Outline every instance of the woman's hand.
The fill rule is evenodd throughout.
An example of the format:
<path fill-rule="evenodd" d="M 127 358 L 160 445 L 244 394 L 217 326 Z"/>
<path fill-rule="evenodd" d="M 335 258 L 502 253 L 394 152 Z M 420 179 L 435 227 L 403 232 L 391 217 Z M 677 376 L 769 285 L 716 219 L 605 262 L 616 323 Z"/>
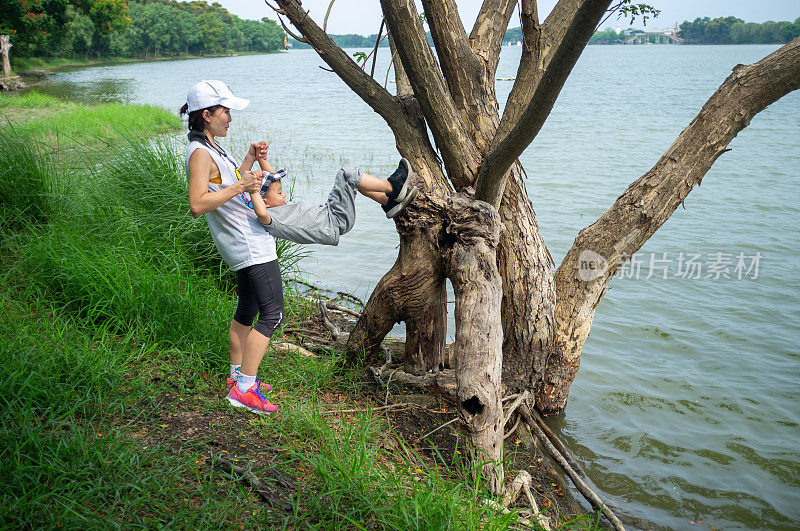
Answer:
<path fill-rule="evenodd" d="M 241 190 L 250 194 L 256 194 L 260 193 L 260 189 L 263 178 L 263 172 L 245 171 L 241 177 L 237 184 L 241 186 Z"/>

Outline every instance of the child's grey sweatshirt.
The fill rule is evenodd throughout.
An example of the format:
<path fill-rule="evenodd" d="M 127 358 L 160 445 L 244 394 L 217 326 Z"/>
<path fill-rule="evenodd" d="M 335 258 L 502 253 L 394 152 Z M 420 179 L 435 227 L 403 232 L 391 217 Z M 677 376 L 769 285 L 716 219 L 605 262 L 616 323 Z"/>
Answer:
<path fill-rule="evenodd" d="M 339 170 L 336 176 L 333 188 L 325 204 L 316 204 L 305 201 L 292 202 L 282 206 L 270 207 L 268 211 L 273 223 L 264 226 L 272 236 L 302 244 L 315 243 L 334 246 L 338 245 L 340 235 L 344 234 L 352 228 L 355 221 L 355 198 L 357 188 L 361 181 L 362 170 L 345 167 Z"/>

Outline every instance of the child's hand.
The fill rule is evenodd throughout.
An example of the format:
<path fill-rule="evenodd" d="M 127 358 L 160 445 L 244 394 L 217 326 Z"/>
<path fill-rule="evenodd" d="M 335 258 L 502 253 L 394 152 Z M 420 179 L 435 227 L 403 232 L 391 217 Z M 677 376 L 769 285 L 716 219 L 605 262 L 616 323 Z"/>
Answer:
<path fill-rule="evenodd" d="M 257 160 L 260 159 L 266 160 L 269 145 L 264 140 L 259 142 L 253 142 L 250 149 L 253 155 Z"/>

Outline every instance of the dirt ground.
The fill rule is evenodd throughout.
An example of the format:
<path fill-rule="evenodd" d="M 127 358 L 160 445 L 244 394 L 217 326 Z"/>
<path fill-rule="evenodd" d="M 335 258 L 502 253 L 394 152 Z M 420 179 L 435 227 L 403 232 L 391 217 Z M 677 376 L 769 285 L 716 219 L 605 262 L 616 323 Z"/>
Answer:
<path fill-rule="evenodd" d="M 161 443 L 173 447 L 177 454 L 191 453 L 202 456 L 197 461 L 197 467 L 215 467 L 229 472 L 233 469 L 252 493 L 252 502 L 268 513 L 291 511 L 291 497 L 297 493 L 297 484 L 304 479 L 286 473 L 288 460 L 286 449 L 241 426 L 249 414 L 224 407 L 209 408 L 209 402 L 222 401 L 225 393 L 224 377 L 204 376 L 213 393 L 183 397 L 167 395 L 155 421 L 150 427 L 142 427 L 135 435 L 142 445 Z M 462 478 L 466 438 L 458 419 L 456 407 L 446 397 L 422 393 L 417 389 L 405 388 L 392 383 L 389 389 L 376 382 L 368 372 L 364 374 L 363 394 L 354 398 L 356 408 L 372 407 L 376 415 L 385 415 L 395 439 L 410 447 L 426 465 L 456 479 Z M 527 470 L 533 478 L 533 491 L 538 503 L 556 525 L 585 512 L 572 496 L 561 474 L 555 470 L 526 430 L 519 429 L 506 440 L 506 481 L 510 481 L 519 470 Z M 341 396 L 332 392 L 318 397 L 321 409 L 332 411 L 342 409 Z M 338 325 L 346 331 L 352 323 L 340 315 L 332 314 Z M 319 334 L 325 333 L 324 327 L 316 321 L 307 325 Z M 516 504 L 522 507 L 523 496 Z M 252 470 L 249 476 L 241 470 Z M 159 375 L 149 376 L 156 381 Z"/>
<path fill-rule="evenodd" d="M 242 429 L 242 423 L 247 421 L 247 413 L 225 408 L 209 410 L 203 400 L 224 400 L 224 380 L 220 377 L 214 388 L 219 388 L 217 395 L 184 399 L 167 395 L 153 424 L 142 427 L 134 435 L 143 446 L 155 444 L 171 447 L 176 454 L 198 454 L 197 468 L 214 467 L 230 473 L 232 467 L 252 471 L 251 475 L 236 474 L 251 491 L 251 503 L 268 513 L 290 513 L 292 508 L 291 499 L 297 492 L 297 486 L 303 479 L 285 472 L 288 460 L 285 449 L 251 430 Z M 417 456 L 431 468 L 439 467 L 441 473 L 458 479 L 463 472 L 465 438 L 458 421 L 442 428 L 443 424 L 457 418 L 456 408 L 443 398 L 421 394 L 414 390 L 392 390 L 387 401 L 385 391 L 375 384 L 373 395 L 364 395 L 357 406 L 378 408 L 394 404 L 398 405 L 384 412 L 395 437 L 417 452 Z M 506 473 L 508 482 L 518 470 L 527 470 L 533 478 L 533 490 L 538 503 L 554 523 L 563 523 L 584 512 L 570 494 L 560 475 L 548 465 L 540 450 L 515 434 L 506 443 Z M 320 397 L 321 408 L 332 411 L 342 408 L 337 393 L 325 394 Z M 524 507 L 521 498 L 514 506 Z"/>

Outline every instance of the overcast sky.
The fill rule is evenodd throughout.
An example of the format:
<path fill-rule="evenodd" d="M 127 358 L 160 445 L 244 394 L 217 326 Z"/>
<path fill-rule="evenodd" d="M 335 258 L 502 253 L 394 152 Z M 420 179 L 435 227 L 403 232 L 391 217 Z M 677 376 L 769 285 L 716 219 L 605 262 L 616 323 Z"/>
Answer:
<path fill-rule="evenodd" d="M 663 12 L 655 21 L 648 21 L 648 26 L 660 28 L 669 26 L 699 17 L 735 16 L 749 22 L 763 22 L 769 20 L 794 20 L 800 16 L 800 0 L 649 0 L 650 4 Z M 377 33 L 381 19 L 380 1 L 376 0 L 336 0 L 328 22 L 328 32 L 337 34 L 354 33 L 365 35 Z M 242 18 L 259 19 L 265 16 L 276 20 L 276 14 L 261 1 L 247 0 L 216 0 L 228 10 Z M 482 0 L 458 0 L 459 11 L 469 32 L 482 3 Z M 310 13 L 313 19 L 321 25 L 330 0 L 302 0 L 302 4 Z M 557 0 L 539 0 L 540 19 L 545 18 Z M 619 20 L 613 15 L 603 27 L 628 27 L 628 21 Z M 519 20 L 516 16 L 509 27 L 519 26 Z M 641 21 L 637 21 L 633 26 L 642 27 Z"/>

